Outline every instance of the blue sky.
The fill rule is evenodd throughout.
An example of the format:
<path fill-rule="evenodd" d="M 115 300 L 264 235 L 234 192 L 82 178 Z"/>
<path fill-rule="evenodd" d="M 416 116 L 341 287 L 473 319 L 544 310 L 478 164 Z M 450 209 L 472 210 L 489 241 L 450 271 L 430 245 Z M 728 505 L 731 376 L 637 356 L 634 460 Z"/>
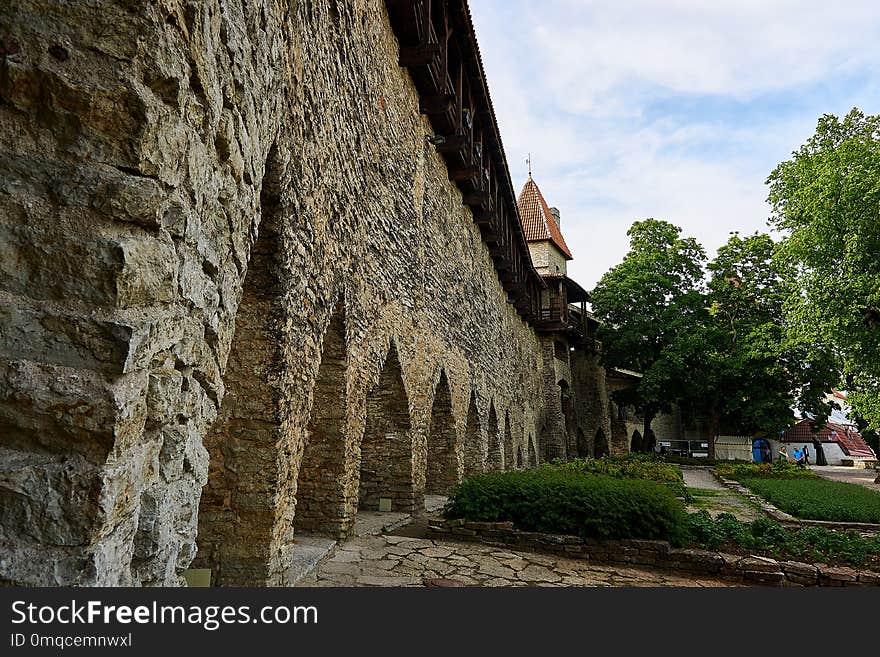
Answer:
<path fill-rule="evenodd" d="M 855 105 L 872 115 L 880 112 L 880 7 L 875 0 L 841 0 L 836 3 L 792 0 L 470 0 L 470 4 L 512 177 L 517 192 L 527 178 L 526 155 L 531 151 L 534 177 L 550 205 L 560 207 L 564 235 L 575 256 L 568 273 L 589 288 L 627 252 L 626 231 L 634 220 L 649 217 L 670 220 L 713 252 L 734 231 L 767 230 L 766 179 L 772 169 L 810 136 L 823 113 L 844 114 Z"/>

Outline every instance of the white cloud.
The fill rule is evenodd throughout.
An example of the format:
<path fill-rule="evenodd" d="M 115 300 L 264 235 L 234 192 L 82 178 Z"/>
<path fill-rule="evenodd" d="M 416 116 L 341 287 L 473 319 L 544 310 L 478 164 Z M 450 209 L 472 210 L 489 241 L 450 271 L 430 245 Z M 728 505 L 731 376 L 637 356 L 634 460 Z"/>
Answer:
<path fill-rule="evenodd" d="M 778 89 L 781 85 L 794 86 L 877 62 L 880 49 L 877 3 L 852 1 L 840 3 L 782 0 L 749 1 L 663 0 L 630 0 L 626 2 L 541 2 L 542 11 L 531 28 L 532 50 L 540 59 L 546 85 L 559 100 L 579 111 L 619 110 L 618 96 L 633 96 L 634 87 L 655 87 L 657 92 L 722 95 L 743 98 Z"/>
<path fill-rule="evenodd" d="M 851 0 L 837 4 L 805 0 L 552 0 L 533 3 L 522 0 L 471 0 L 471 6 L 512 176 L 518 185 L 526 178 L 525 155 L 532 152 L 535 177 L 550 204 L 561 207 L 565 236 L 576 257 L 569 271 L 588 287 L 627 252 L 626 231 L 633 220 L 651 216 L 672 221 L 697 238 L 712 252 L 734 230 L 766 229 L 765 180 L 772 168 L 810 135 L 820 113 L 844 113 L 855 104 L 872 113 L 880 112 L 880 85 L 866 82 L 840 93 L 842 79 L 866 79 L 880 57 L 880 23 L 875 1 Z"/>

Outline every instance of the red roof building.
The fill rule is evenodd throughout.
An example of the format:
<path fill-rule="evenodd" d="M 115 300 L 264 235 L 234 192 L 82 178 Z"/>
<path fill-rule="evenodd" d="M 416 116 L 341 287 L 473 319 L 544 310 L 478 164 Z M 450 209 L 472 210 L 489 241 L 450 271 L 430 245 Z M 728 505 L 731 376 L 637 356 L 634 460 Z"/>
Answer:
<path fill-rule="evenodd" d="M 558 209 L 555 213 L 548 205 L 536 183 L 530 176 L 521 191 L 518 200 L 518 205 L 526 240 L 529 243 L 544 242 L 549 241 L 560 251 L 566 260 L 571 260 L 573 257 L 561 233 L 559 214 Z"/>
<path fill-rule="evenodd" d="M 540 305 L 536 325 L 539 330 L 554 332 L 563 331 L 582 339 L 590 333 L 596 321 L 588 316 L 585 305 L 589 298 L 589 293 L 567 275 L 567 261 L 574 259 L 561 231 L 559 210 L 549 206 L 530 174 L 518 197 L 518 208 L 525 238 L 534 268 L 543 278 L 547 288 L 540 291 Z"/>
<path fill-rule="evenodd" d="M 804 418 L 785 431 L 780 440 L 786 443 L 810 443 L 815 439 L 823 443 L 836 443 L 846 456 L 872 459 L 876 458 L 874 452 L 867 444 L 854 426 L 835 423 L 830 421 L 820 428 L 816 434 L 812 432 L 812 421 Z"/>

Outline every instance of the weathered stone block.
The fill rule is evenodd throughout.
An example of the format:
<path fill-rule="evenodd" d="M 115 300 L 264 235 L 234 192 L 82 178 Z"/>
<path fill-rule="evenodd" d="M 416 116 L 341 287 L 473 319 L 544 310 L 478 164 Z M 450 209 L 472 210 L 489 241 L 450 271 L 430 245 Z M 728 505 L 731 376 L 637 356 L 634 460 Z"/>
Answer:
<path fill-rule="evenodd" d="M 776 560 L 769 558 L 752 555 L 738 560 L 736 564 L 737 569 L 742 571 L 761 572 L 777 572 L 781 569 L 779 564 Z"/>
<path fill-rule="evenodd" d="M 819 581 L 821 586 L 840 586 L 856 584 L 858 581 L 858 571 L 854 569 L 846 567 L 836 567 L 822 566 L 819 570 Z"/>
<path fill-rule="evenodd" d="M 750 570 L 743 570 L 743 581 L 747 583 L 756 584 L 767 586 L 782 586 L 785 579 L 785 574 L 781 571 L 774 572 L 762 570 L 758 571 Z"/>

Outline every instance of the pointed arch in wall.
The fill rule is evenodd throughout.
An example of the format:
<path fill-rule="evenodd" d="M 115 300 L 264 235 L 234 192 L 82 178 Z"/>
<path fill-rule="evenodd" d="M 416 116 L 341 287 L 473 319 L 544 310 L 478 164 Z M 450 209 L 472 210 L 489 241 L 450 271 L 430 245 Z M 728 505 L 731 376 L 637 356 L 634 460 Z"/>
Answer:
<path fill-rule="evenodd" d="M 499 423 L 494 403 L 490 403 L 487 431 L 488 435 L 488 440 L 487 461 L 486 470 L 491 472 L 503 470 L 503 429 L 499 427 Z"/>
<path fill-rule="evenodd" d="M 365 428 L 360 447 L 359 510 L 378 510 L 385 507 L 381 500 L 389 500 L 391 511 L 414 511 L 421 507 L 417 502 L 414 487 L 412 459 L 412 438 L 409 402 L 402 375 L 402 371 L 396 347 L 392 342 L 377 384 L 367 396 Z"/>
<path fill-rule="evenodd" d="M 340 303 L 334 311 L 324 336 L 319 370 L 315 382 L 310 417 L 304 436 L 304 449 L 298 472 L 294 521 L 295 531 L 321 534 L 340 538 L 348 533 L 352 520 L 345 507 L 345 474 L 347 403 L 346 373 L 347 359 L 344 306 Z"/>
<path fill-rule="evenodd" d="M 506 410 L 504 418 L 502 444 L 503 444 L 503 468 L 506 470 L 512 470 L 515 466 L 515 451 L 513 441 L 513 437 L 510 426 L 510 413 Z"/>
<path fill-rule="evenodd" d="M 577 435 L 576 444 L 577 456 L 580 458 L 587 458 L 589 455 L 589 446 L 586 435 L 580 425 L 577 429 Z"/>
<path fill-rule="evenodd" d="M 594 440 L 593 456 L 596 458 L 601 458 L 609 454 L 609 446 L 608 439 L 603 429 L 600 427 L 597 431 Z"/>
<path fill-rule="evenodd" d="M 634 430 L 631 436 L 630 443 L 629 447 L 631 452 L 639 452 L 643 451 L 643 438 L 641 432 L 638 430 Z"/>
<path fill-rule="evenodd" d="M 291 442 L 292 430 L 281 410 L 285 339 L 279 327 L 284 325 L 284 317 L 280 233 L 282 168 L 274 146 L 268 157 L 261 190 L 259 231 L 250 252 L 228 357 L 222 373 L 225 392 L 216 420 L 206 434 L 204 443 L 209 453 L 209 476 L 200 498 L 198 524 L 198 554 L 193 566 L 212 569 L 212 584 L 220 586 L 266 586 L 285 566 L 275 563 L 292 534 L 292 527 L 277 527 L 277 499 L 279 463 L 278 445 Z"/>
<path fill-rule="evenodd" d="M 550 438 L 553 424 L 545 419 L 540 429 L 538 442 L 539 448 L 540 461 L 549 462 L 553 459 L 553 454 L 554 446 Z"/>
<path fill-rule="evenodd" d="M 564 443 L 567 449 L 571 441 L 572 434 L 574 430 L 574 413 L 572 399 L 572 391 L 568 381 L 562 379 L 558 381 L 560 401 L 560 405 L 564 427 Z"/>
<path fill-rule="evenodd" d="M 464 439 L 463 443 L 464 463 L 464 476 L 482 473 L 485 469 L 486 453 L 486 445 L 483 438 L 484 434 L 480 425 L 475 394 L 472 390 L 469 400 Z"/>
<path fill-rule="evenodd" d="M 539 457 L 538 448 L 533 434 L 529 432 L 527 446 L 527 462 L 529 469 L 538 466 Z"/>
<path fill-rule="evenodd" d="M 452 407 L 451 389 L 445 371 L 441 370 L 440 378 L 436 388 L 427 436 L 427 457 L 425 493 L 445 496 L 460 480 L 459 451 L 458 433 Z"/>

